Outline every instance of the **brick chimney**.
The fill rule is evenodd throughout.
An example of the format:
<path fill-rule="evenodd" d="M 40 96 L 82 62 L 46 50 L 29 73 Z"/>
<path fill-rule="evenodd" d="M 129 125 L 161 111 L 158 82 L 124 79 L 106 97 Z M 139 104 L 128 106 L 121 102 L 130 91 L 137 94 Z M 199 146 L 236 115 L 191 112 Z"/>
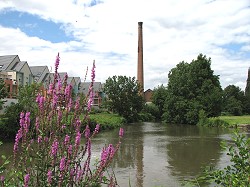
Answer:
<path fill-rule="evenodd" d="M 143 22 L 138 22 L 138 60 L 137 75 L 137 79 L 139 83 L 141 86 L 141 94 L 144 95 L 144 85 L 143 68 L 143 37 L 142 26 Z"/>

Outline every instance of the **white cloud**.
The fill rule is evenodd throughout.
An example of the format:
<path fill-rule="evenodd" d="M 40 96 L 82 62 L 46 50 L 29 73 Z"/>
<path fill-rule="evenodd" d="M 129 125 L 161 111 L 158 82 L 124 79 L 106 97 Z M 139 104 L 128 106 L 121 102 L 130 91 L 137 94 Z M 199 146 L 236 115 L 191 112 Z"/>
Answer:
<path fill-rule="evenodd" d="M 167 85 L 167 73 L 182 60 L 189 62 L 196 57 L 200 52 L 212 58 L 212 64 L 215 74 L 219 75 L 223 88 L 229 84 L 235 84 L 244 89 L 250 60 L 250 49 L 249 45 L 250 39 L 250 0 L 237 1 L 233 0 L 203 0 L 167 0 L 104 0 L 95 6 L 89 7 L 91 0 L 45 0 L 41 1 L 29 0 L 6 0 L 0 2 L 0 10 L 12 9 L 37 15 L 44 19 L 63 24 L 63 28 L 68 35 L 73 35 L 76 40 L 66 43 L 54 43 L 25 35 L 18 29 L 0 27 L 1 34 L 0 39 L 1 43 L 0 50 L 0 55 L 11 54 L 18 54 L 22 60 L 27 60 L 30 65 L 44 65 L 53 66 L 55 57 L 59 50 L 62 61 L 59 71 L 67 71 L 76 76 L 84 77 L 86 66 L 91 66 L 92 61 L 96 59 L 96 80 L 104 82 L 109 76 L 118 75 L 136 76 L 137 60 L 137 21 L 143 21 L 144 63 L 144 69 L 145 89 L 155 87 L 160 84 Z M 237 43 L 243 46 L 233 53 L 223 46 Z"/>

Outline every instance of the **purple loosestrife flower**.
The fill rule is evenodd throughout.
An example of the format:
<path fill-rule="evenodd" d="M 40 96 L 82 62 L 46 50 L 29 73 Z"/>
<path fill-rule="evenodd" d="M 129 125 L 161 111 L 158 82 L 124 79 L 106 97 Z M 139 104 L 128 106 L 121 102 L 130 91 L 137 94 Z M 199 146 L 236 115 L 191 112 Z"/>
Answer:
<path fill-rule="evenodd" d="M 89 125 L 86 125 L 85 132 L 85 138 L 89 138 L 90 136 L 90 130 Z"/>
<path fill-rule="evenodd" d="M 105 147 L 102 149 L 101 156 L 101 164 L 104 165 L 108 158 L 108 153 Z"/>
<path fill-rule="evenodd" d="M 72 85 L 67 85 L 65 89 L 65 93 L 64 93 L 66 97 L 66 99 L 70 99 L 71 97 L 71 95 Z"/>
<path fill-rule="evenodd" d="M 65 163 L 66 159 L 65 156 L 63 156 L 60 161 L 60 171 L 64 171 L 65 167 Z"/>
<path fill-rule="evenodd" d="M 59 143 L 58 142 L 56 138 L 52 144 L 51 149 L 51 154 L 52 156 L 56 156 L 58 148 Z"/>
<path fill-rule="evenodd" d="M 75 103 L 75 109 L 77 112 L 80 106 L 80 98 L 78 97 Z"/>
<path fill-rule="evenodd" d="M 78 131 L 79 131 L 81 123 L 80 119 L 77 119 L 74 125 L 74 126 L 77 132 Z"/>
<path fill-rule="evenodd" d="M 71 145 L 69 145 L 68 148 L 68 155 L 72 155 L 73 146 Z"/>
<path fill-rule="evenodd" d="M 42 95 L 41 97 L 41 94 L 39 93 L 36 98 L 36 103 L 37 101 L 40 111 L 42 111 L 43 110 L 43 106 L 45 101 L 45 99 Z"/>
<path fill-rule="evenodd" d="M 113 157 L 115 153 L 115 149 L 112 144 L 109 144 L 108 148 L 108 152 L 110 157 Z"/>
<path fill-rule="evenodd" d="M 96 66 L 95 65 L 95 61 L 93 61 L 93 64 L 91 72 L 91 81 L 94 82 L 95 80 L 95 70 Z"/>
<path fill-rule="evenodd" d="M 50 185 L 52 182 L 52 171 L 50 170 L 48 170 L 47 175 L 47 180 Z"/>
<path fill-rule="evenodd" d="M 90 91 L 90 95 L 89 96 L 87 110 L 90 111 L 93 103 L 94 93 L 93 92 L 93 88 L 91 85 L 89 89 Z"/>
<path fill-rule="evenodd" d="M 24 127 L 25 121 L 24 116 L 24 112 L 21 112 L 20 115 L 20 119 L 19 123 L 20 127 Z"/>
<path fill-rule="evenodd" d="M 75 138 L 75 147 L 78 147 L 80 143 L 81 135 L 82 134 L 78 131 Z"/>
<path fill-rule="evenodd" d="M 15 137 L 15 141 L 13 149 L 14 155 L 14 159 L 15 161 L 15 157 L 18 150 L 19 141 L 22 137 L 23 131 L 21 126 L 17 133 Z"/>
<path fill-rule="evenodd" d="M 77 174 L 77 181 L 80 181 L 82 177 L 83 171 L 84 170 L 79 170 Z"/>
<path fill-rule="evenodd" d="M 70 96 L 69 101 L 67 105 L 67 111 L 69 112 L 71 110 L 72 104 L 72 98 Z"/>
<path fill-rule="evenodd" d="M 57 104 L 58 98 L 58 96 L 55 92 L 53 96 L 53 100 L 52 104 L 53 108 L 55 108 Z"/>
<path fill-rule="evenodd" d="M 4 176 L 0 176 L 0 180 L 2 183 L 5 179 L 5 177 Z"/>
<path fill-rule="evenodd" d="M 30 175 L 28 174 L 27 173 L 24 177 L 24 187 L 28 187 L 28 184 L 30 179 Z"/>
<path fill-rule="evenodd" d="M 48 91 L 48 94 L 52 94 L 53 92 L 54 84 L 52 83 L 50 83 Z"/>
<path fill-rule="evenodd" d="M 122 137 L 123 137 L 124 133 L 124 129 L 122 128 L 120 128 L 119 132 L 119 136 Z"/>
<path fill-rule="evenodd" d="M 59 94 L 60 92 L 60 91 L 62 88 L 62 82 L 59 78 L 57 82 L 57 88 Z"/>
<path fill-rule="evenodd" d="M 37 141 L 39 145 L 42 141 L 42 138 L 39 134 Z"/>
<path fill-rule="evenodd" d="M 97 133 L 99 132 L 100 128 L 100 124 L 97 124 L 95 128 L 94 133 L 98 134 Z"/>
<path fill-rule="evenodd" d="M 22 125 L 26 134 L 27 134 L 29 129 L 30 123 L 30 112 L 27 112 L 25 115 L 24 123 Z"/>
<path fill-rule="evenodd" d="M 70 140 L 70 136 L 68 135 L 66 135 L 64 141 L 64 145 L 67 145 L 68 144 Z"/>
<path fill-rule="evenodd" d="M 58 119 L 57 120 L 59 124 L 60 124 L 60 123 L 62 119 L 62 112 L 60 108 L 58 110 Z"/>
<path fill-rule="evenodd" d="M 58 68 L 60 61 L 59 52 L 57 56 L 56 55 L 55 68 L 55 74 L 57 74 Z"/>

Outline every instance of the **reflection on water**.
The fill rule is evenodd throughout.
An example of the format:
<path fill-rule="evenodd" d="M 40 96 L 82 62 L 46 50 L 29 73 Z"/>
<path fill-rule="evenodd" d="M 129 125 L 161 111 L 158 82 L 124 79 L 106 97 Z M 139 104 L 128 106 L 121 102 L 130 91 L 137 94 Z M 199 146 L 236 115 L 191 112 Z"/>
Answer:
<path fill-rule="evenodd" d="M 231 135 L 228 129 L 210 128 L 191 126 L 167 125 L 159 123 L 137 123 L 124 126 L 125 134 L 120 148 L 117 155 L 114 160 L 113 166 L 119 186 L 124 187 L 129 186 L 129 182 L 132 187 L 143 187 L 162 186 L 179 187 L 184 179 L 188 179 L 196 176 L 200 174 L 205 166 L 211 165 L 222 168 L 229 163 L 229 160 L 225 153 L 220 149 L 220 142 L 223 140 L 230 140 Z M 98 135 L 91 141 L 93 142 L 92 147 L 93 148 L 92 155 L 94 157 L 100 157 L 100 153 L 103 146 L 111 143 L 116 144 L 118 140 L 118 129 L 107 132 L 103 132 Z M 4 144 L 4 147 L 1 147 L 0 154 L 4 153 L 8 155 L 12 153 L 13 144 Z"/>
<path fill-rule="evenodd" d="M 120 186 L 129 186 L 129 181 L 132 186 L 143 187 L 160 186 L 172 186 L 170 187 L 181 186 L 182 180 L 194 177 L 200 174 L 205 166 L 212 165 L 221 167 L 228 163 L 228 159 L 221 149 L 220 144 L 221 140 L 230 139 L 230 133 L 228 129 L 210 128 L 192 126 L 166 125 L 158 123 L 137 123 L 124 126 L 125 130 L 125 134 L 118 154 L 114 161 L 113 167 L 116 174 L 117 179 Z M 95 153 L 98 157 L 100 148 L 100 147 L 106 143 L 116 143 L 118 133 L 116 129 L 114 131 L 102 133 L 92 141 L 96 143 L 99 142 L 97 147 L 94 145 Z"/>

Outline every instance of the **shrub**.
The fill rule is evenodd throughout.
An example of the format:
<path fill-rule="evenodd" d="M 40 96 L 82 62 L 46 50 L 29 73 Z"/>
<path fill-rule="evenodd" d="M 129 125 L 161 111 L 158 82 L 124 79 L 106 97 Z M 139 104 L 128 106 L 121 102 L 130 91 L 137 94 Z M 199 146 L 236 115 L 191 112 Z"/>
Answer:
<path fill-rule="evenodd" d="M 72 86 L 67 84 L 67 76 L 60 80 L 57 71 L 59 63 L 59 53 L 56 60 L 55 69 L 54 80 L 50 85 L 46 97 L 40 94 L 37 95 L 36 100 L 38 107 L 35 123 L 31 123 L 30 116 L 30 112 L 21 112 L 20 116 L 19 129 L 16 135 L 13 151 L 13 160 L 12 167 L 6 172 L 7 176 L 1 175 L 0 178 L 2 186 L 80 186 L 101 186 L 102 183 L 108 184 L 115 187 L 116 183 L 114 175 L 104 175 L 120 145 L 121 141 L 119 141 L 116 146 L 110 144 L 102 149 L 100 160 L 95 163 L 94 169 L 90 168 L 91 156 L 91 138 L 99 132 L 100 128 L 98 123 L 92 133 L 90 130 L 88 113 L 89 114 L 93 100 L 93 84 L 95 77 L 95 63 L 93 66 L 91 74 L 92 82 L 90 86 L 89 91 L 84 103 L 80 103 L 80 98 L 72 99 Z M 85 117 L 81 120 L 81 112 L 86 103 L 87 108 L 85 109 L 86 113 Z M 119 134 L 120 139 L 123 135 L 123 129 L 121 128 Z M 87 122 L 83 129 L 83 131 L 80 131 L 85 122 Z M 72 116 L 70 111 L 74 111 Z"/>
<path fill-rule="evenodd" d="M 231 164 L 227 166 L 223 169 L 216 169 L 212 167 L 207 168 L 203 175 L 204 176 L 199 177 L 197 181 L 202 182 L 206 182 L 215 183 L 226 187 L 230 186 L 231 187 L 241 187 L 250 186 L 250 138 L 247 138 L 244 134 L 240 134 L 236 131 L 233 136 L 232 138 L 233 142 L 233 146 L 225 143 L 223 144 L 223 148 L 228 150 L 227 155 L 231 156 L 230 157 Z"/>

